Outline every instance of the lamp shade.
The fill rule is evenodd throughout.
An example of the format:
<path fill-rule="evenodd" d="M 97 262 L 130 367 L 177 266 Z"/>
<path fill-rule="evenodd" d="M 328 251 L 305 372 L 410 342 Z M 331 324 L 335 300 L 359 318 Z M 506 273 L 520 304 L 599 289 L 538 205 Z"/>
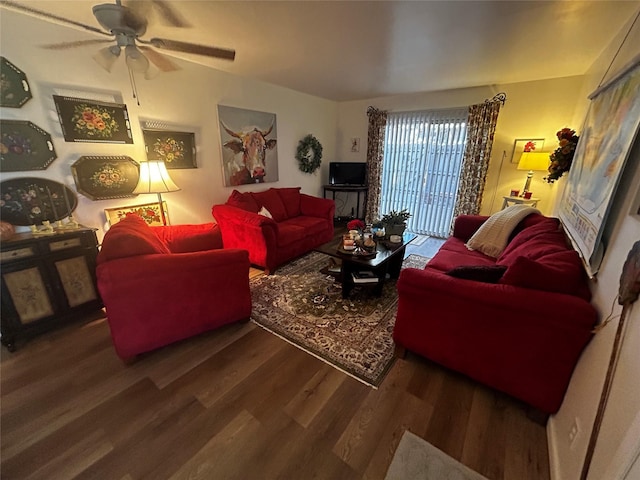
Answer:
<path fill-rule="evenodd" d="M 519 170 L 547 170 L 549 166 L 550 162 L 550 152 L 524 152 L 521 156 L 517 168 Z"/>
<path fill-rule="evenodd" d="M 140 174 L 138 183 L 133 192 L 135 194 L 160 193 L 177 191 L 181 189 L 172 180 L 166 168 L 164 161 L 158 160 L 140 162 Z"/>

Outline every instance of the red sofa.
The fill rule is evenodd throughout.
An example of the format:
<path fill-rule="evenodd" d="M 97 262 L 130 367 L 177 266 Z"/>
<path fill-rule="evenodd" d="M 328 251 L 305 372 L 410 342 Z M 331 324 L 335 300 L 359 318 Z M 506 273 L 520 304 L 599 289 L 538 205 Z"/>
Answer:
<path fill-rule="evenodd" d="M 214 224 L 149 227 L 139 216 L 131 215 L 111 227 L 105 235 L 97 260 L 97 275 L 98 287 L 105 306 L 112 338 L 117 354 L 125 360 L 137 355 L 233 322 L 250 319 L 251 301 L 249 286 L 249 259 L 245 250 L 223 250 L 219 228 Z"/>
<path fill-rule="evenodd" d="M 334 234 L 334 220 L 335 204 L 333 200 L 302 194 L 298 188 L 272 188 L 266 191 L 241 193 L 234 189 L 225 204 L 212 206 L 212 213 L 222 232 L 224 248 L 242 248 L 248 250 L 251 264 L 264 268 L 266 274 L 270 274 L 280 265 L 311 250 L 316 247 L 331 240 Z"/>
<path fill-rule="evenodd" d="M 408 268 L 402 271 L 397 284 L 399 303 L 393 335 L 400 355 L 407 349 L 494 388 L 516 397 L 546 413 L 555 413 L 560 407 L 573 370 L 582 351 L 592 336 L 591 330 L 597 320 L 597 312 L 591 304 L 587 278 L 577 253 L 569 247 L 557 220 L 533 213 L 519 223 L 502 253 L 496 259 L 466 248 L 465 244 L 488 216 L 461 216 L 455 219 L 453 234 L 423 270 Z"/>

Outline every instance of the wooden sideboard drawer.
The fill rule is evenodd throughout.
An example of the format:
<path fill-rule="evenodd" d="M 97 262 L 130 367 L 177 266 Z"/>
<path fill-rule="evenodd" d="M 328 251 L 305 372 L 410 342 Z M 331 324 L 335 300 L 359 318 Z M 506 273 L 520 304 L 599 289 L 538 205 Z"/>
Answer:
<path fill-rule="evenodd" d="M 49 243 L 49 249 L 53 252 L 75 247 L 82 247 L 82 242 L 81 238 L 77 237 L 75 238 L 67 239 L 59 241 Z"/>
<path fill-rule="evenodd" d="M 19 248 L 0 252 L 0 261 L 4 262 L 7 261 L 16 260 L 33 256 L 35 253 L 32 247 L 26 247 L 22 248 Z"/>

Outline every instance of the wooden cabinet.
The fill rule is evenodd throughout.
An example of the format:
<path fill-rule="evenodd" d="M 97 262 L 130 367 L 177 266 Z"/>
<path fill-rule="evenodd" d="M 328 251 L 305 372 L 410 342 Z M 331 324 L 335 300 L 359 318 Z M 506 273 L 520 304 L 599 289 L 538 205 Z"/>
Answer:
<path fill-rule="evenodd" d="M 98 249 L 95 231 L 86 227 L 75 230 L 61 230 L 52 235 L 35 236 L 30 233 L 17 234 L 11 240 L 0 242 L 1 288 L 1 343 L 11 351 L 15 351 L 15 343 L 17 339 L 34 335 L 73 321 L 103 307 L 97 290 L 95 270 Z"/>

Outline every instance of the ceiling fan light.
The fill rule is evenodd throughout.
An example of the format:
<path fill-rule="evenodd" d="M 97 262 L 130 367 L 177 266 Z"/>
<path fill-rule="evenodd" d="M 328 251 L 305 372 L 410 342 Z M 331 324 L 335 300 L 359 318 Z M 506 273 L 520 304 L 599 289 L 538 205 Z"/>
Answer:
<path fill-rule="evenodd" d="M 110 72 L 115 62 L 120 54 L 120 49 L 116 46 L 117 54 L 114 50 L 114 46 L 113 46 L 100 49 L 97 54 L 94 55 L 93 58 L 98 64 L 108 72 Z"/>
<path fill-rule="evenodd" d="M 125 48 L 126 62 L 128 66 L 132 71 L 140 73 L 144 73 L 148 70 L 149 66 L 149 61 L 144 54 L 137 49 L 135 45 L 127 45 Z"/>

